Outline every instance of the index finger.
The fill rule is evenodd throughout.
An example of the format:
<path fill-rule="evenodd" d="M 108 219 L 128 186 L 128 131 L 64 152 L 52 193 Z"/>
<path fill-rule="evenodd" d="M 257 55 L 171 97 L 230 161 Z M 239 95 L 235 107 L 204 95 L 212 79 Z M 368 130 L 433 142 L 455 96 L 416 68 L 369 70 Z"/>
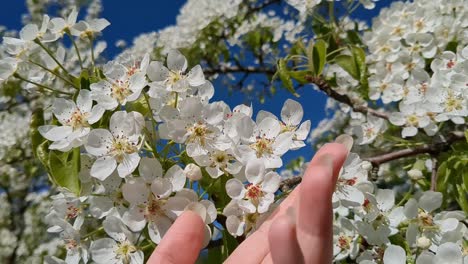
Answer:
<path fill-rule="evenodd" d="M 204 224 L 201 218 L 195 213 L 191 211 L 186 211 L 180 216 L 179 216 L 163 238 L 160 244 L 156 248 L 147 263 L 150 264 L 168 264 L 191 263 L 195 262 L 200 252 L 204 238 Z"/>

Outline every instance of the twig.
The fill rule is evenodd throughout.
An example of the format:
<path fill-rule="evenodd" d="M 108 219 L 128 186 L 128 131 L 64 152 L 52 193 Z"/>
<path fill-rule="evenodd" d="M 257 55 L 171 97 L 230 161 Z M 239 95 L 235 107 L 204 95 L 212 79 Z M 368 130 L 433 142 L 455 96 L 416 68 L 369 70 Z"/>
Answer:
<path fill-rule="evenodd" d="M 417 147 L 394 151 L 371 157 L 364 159 L 372 163 L 373 166 L 378 166 L 381 164 L 391 161 L 407 157 L 414 156 L 421 154 L 430 154 L 434 156 L 449 149 L 451 144 L 457 141 L 465 139 L 463 131 L 454 131 L 447 136 L 446 140 L 439 142 L 432 143 Z"/>
<path fill-rule="evenodd" d="M 438 165 L 438 161 L 435 155 L 432 155 L 431 159 L 432 161 L 432 166 L 431 181 L 431 185 L 430 190 L 432 191 L 436 191 L 437 183 L 437 175 Z"/>
<path fill-rule="evenodd" d="M 387 114 L 365 106 L 359 106 L 354 104 L 351 99 L 347 95 L 343 95 L 338 93 L 333 89 L 331 87 L 321 76 L 317 77 L 311 76 L 306 76 L 307 81 L 316 85 L 320 90 L 324 92 L 330 97 L 334 99 L 339 102 L 343 103 L 351 107 L 353 111 L 362 113 L 367 114 L 367 113 L 384 119 L 388 120 L 389 118 Z"/>
<path fill-rule="evenodd" d="M 292 189 L 300 183 L 301 183 L 302 179 L 303 178 L 298 176 L 292 178 L 286 179 L 280 182 L 280 186 L 279 188 L 282 192 L 286 192 Z"/>

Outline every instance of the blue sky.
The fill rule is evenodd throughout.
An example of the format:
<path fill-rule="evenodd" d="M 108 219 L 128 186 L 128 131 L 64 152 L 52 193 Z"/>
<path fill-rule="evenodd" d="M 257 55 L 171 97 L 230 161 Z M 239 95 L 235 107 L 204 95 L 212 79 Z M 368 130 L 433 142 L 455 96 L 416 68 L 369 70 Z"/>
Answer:
<path fill-rule="evenodd" d="M 156 1 L 140 0 L 103 0 L 104 8 L 102 16 L 110 21 L 111 25 L 105 29 L 103 37 L 108 43 L 107 55 L 114 56 L 118 50 L 114 45 L 115 41 L 123 39 L 130 43 L 134 37 L 142 33 L 153 31 L 175 24 L 177 14 L 180 8 L 185 2 L 185 0 L 160 0 Z M 270 111 L 279 116 L 283 103 L 287 98 L 291 98 L 301 103 L 304 108 L 304 119 L 310 119 L 314 128 L 325 115 L 324 106 L 326 97 L 324 94 L 314 91 L 311 86 L 302 88 L 298 92 L 300 97 L 296 98 L 284 90 L 279 90 L 276 96 L 268 100 L 263 104 L 259 104 L 257 100 L 252 102 L 255 112 L 262 109 Z M 25 1 L 19 0 L 9 0 L 3 2 L 0 11 L 0 25 L 3 25 L 10 29 L 21 29 L 21 15 L 27 12 Z M 216 93 L 214 100 L 222 100 L 228 103 L 232 107 L 241 103 L 245 103 L 245 97 L 237 94 L 230 97 L 224 88 L 215 82 Z M 371 22 L 371 19 L 376 16 L 381 8 L 389 5 L 393 1 L 389 0 L 381 0 L 376 3 L 377 7 L 373 10 L 367 10 L 360 8 L 354 13 L 354 17 Z M 287 161 L 300 155 L 308 159 L 312 156 L 313 152 L 308 146 L 298 151 L 287 153 L 283 160 Z"/>

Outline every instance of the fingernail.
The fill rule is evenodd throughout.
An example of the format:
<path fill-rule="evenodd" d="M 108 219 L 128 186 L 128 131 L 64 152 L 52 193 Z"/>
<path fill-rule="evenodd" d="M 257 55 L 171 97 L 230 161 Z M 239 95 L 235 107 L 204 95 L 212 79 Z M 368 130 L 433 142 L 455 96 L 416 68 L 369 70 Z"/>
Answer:
<path fill-rule="evenodd" d="M 291 206 L 287 208 L 286 213 L 286 214 L 291 222 L 292 223 L 295 225 L 296 223 L 296 211 L 294 207 Z"/>
<path fill-rule="evenodd" d="M 350 136 L 346 134 L 342 134 L 337 137 L 334 142 L 337 143 L 344 145 L 346 149 L 350 152 L 353 146 L 353 138 Z"/>

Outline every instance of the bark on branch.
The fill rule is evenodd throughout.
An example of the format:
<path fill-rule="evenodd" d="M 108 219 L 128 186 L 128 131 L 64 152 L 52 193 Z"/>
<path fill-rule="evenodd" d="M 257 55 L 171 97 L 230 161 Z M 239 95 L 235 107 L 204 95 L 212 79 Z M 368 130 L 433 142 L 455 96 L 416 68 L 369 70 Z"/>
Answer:
<path fill-rule="evenodd" d="M 366 106 L 362 106 L 356 105 L 352 102 L 351 98 L 346 95 L 340 94 L 333 89 L 331 87 L 321 76 L 317 77 L 309 76 L 306 77 L 309 82 L 315 84 L 320 90 L 324 92 L 330 97 L 341 103 L 343 103 L 351 107 L 353 111 L 362 113 L 366 114 L 370 114 L 384 119 L 388 120 L 389 118 L 387 114 L 368 107 Z"/>
<path fill-rule="evenodd" d="M 414 156 L 421 154 L 427 154 L 436 155 L 449 149 L 452 143 L 461 140 L 465 138 L 463 131 L 455 131 L 450 133 L 444 141 L 428 144 L 421 146 L 394 151 L 371 157 L 364 159 L 372 163 L 373 166 L 378 166 L 384 163 L 395 160 L 407 157 Z"/>

